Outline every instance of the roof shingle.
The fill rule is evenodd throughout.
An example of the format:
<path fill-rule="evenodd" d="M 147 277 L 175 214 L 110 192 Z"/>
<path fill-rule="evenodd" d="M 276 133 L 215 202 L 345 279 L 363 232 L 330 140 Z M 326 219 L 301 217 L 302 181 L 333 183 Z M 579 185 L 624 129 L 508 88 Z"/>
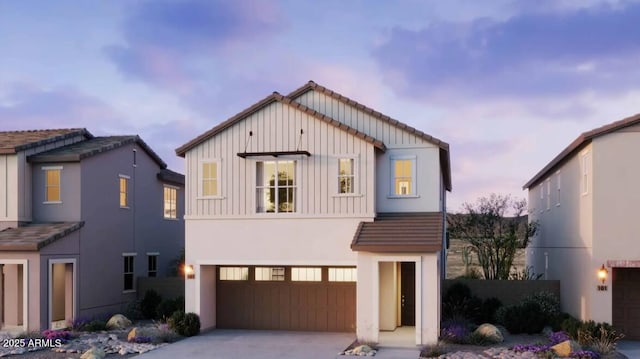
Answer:
<path fill-rule="evenodd" d="M 83 227 L 84 222 L 58 222 L 56 223 L 34 223 L 15 228 L 8 228 L 0 232 L 0 250 L 7 251 L 37 251 L 49 244 Z"/>
<path fill-rule="evenodd" d="M 31 148 L 77 136 L 83 135 L 87 138 L 92 138 L 93 136 L 86 129 L 80 128 L 72 128 L 70 129 L 52 129 L 38 130 L 16 131 L 0 131 L 0 154 L 11 154 Z"/>
<path fill-rule="evenodd" d="M 436 252 L 442 250 L 443 226 L 444 219 L 442 212 L 430 212 L 428 213 L 404 213 L 380 214 L 371 222 L 361 222 L 354 236 L 351 246 L 353 251 L 403 253 L 419 253 Z"/>

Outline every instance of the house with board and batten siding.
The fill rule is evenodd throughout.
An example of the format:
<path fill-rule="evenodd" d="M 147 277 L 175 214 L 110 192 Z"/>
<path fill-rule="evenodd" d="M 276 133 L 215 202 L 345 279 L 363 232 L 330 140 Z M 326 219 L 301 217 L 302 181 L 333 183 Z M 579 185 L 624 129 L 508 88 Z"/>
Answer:
<path fill-rule="evenodd" d="M 331 331 L 355 331 L 360 340 L 379 342 L 381 331 L 393 331 L 402 325 L 415 332 L 415 345 L 435 343 L 439 333 L 440 311 L 440 283 L 445 267 L 445 222 L 446 192 L 452 190 L 448 144 L 313 82 L 309 82 L 285 97 L 275 92 L 177 149 L 177 154 L 186 158 L 185 252 L 187 269 L 193 269 L 186 282 L 186 310 L 199 313 L 203 328 L 238 328 Z"/>

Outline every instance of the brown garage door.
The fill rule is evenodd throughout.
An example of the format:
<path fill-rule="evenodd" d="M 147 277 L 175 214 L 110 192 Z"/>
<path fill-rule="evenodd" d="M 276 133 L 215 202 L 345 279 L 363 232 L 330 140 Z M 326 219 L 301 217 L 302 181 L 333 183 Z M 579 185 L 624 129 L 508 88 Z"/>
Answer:
<path fill-rule="evenodd" d="M 235 266 L 218 268 L 216 295 L 216 319 L 218 328 L 294 330 L 303 331 L 354 331 L 356 298 L 355 267 L 259 267 Z"/>
<path fill-rule="evenodd" d="M 613 302 L 613 325 L 615 329 L 625 334 L 626 339 L 640 340 L 640 269 L 634 268 L 613 268 L 613 286 L 612 290 Z"/>

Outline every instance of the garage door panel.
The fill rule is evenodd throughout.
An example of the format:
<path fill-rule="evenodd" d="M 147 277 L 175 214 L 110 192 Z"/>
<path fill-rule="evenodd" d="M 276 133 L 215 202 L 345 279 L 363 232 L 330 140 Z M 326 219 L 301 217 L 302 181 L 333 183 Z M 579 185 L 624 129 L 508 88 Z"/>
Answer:
<path fill-rule="evenodd" d="M 329 282 L 323 277 L 323 282 L 292 282 L 288 275 L 285 281 L 255 281 L 251 279 L 255 269 L 250 268 L 249 280 L 229 281 L 217 280 L 216 298 L 217 328 L 273 329 L 309 331 L 355 331 L 355 303 L 356 283 Z M 326 268 L 322 272 L 326 274 Z"/>

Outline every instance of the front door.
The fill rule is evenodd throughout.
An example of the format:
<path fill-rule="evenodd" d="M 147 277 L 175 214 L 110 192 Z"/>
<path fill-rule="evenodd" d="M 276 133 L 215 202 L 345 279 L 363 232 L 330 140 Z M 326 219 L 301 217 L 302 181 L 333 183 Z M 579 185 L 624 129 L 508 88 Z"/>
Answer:
<path fill-rule="evenodd" d="M 401 290 L 401 326 L 415 326 L 415 262 L 401 262 L 401 284 L 400 282 Z"/>

